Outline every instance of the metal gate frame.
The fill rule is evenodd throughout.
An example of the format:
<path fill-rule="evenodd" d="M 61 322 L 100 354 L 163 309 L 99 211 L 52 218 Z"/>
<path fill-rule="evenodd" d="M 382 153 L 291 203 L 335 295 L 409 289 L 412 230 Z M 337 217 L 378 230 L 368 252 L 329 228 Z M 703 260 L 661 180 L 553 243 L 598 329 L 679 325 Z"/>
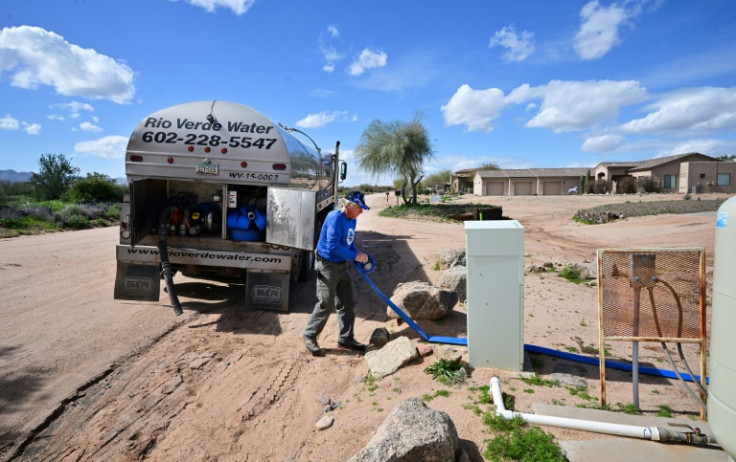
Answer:
<path fill-rule="evenodd" d="M 600 398 L 601 407 L 606 404 L 605 341 L 658 342 L 675 342 L 700 344 L 700 383 L 704 388 L 706 383 L 706 344 L 707 338 L 706 327 L 705 248 L 646 248 L 644 249 L 597 249 L 599 322 Z M 689 335 L 682 335 L 682 307 L 675 291 L 667 282 L 660 280 L 657 270 L 661 271 L 661 267 L 657 267 L 655 261 L 657 255 L 679 254 L 678 253 L 697 253 L 697 293 L 692 295 L 697 297 L 698 311 L 698 326 L 690 326 Z M 607 335 L 607 306 L 611 304 L 604 300 L 604 294 L 609 286 L 613 284 L 612 277 L 619 277 L 625 274 L 612 274 L 617 271 L 615 262 L 610 274 L 606 275 L 610 268 L 606 267 L 606 262 L 611 259 L 611 254 L 620 259 L 622 255 L 627 255 L 630 262 L 629 284 L 632 289 L 634 310 L 632 316 L 631 335 Z M 674 295 L 680 314 L 677 329 L 680 335 L 651 335 L 651 326 L 644 335 L 639 335 L 638 329 L 641 318 L 639 310 L 640 306 L 639 292 L 643 288 L 649 288 L 654 322 L 659 333 L 661 328 L 655 308 L 652 288 L 659 282 L 663 282 Z M 701 390 L 700 395 L 703 402 L 707 402 L 705 394 Z M 705 418 L 705 410 L 701 405 L 701 418 Z M 614 333 L 620 333 L 621 329 L 613 326 Z M 693 328 L 698 331 L 693 334 Z"/>

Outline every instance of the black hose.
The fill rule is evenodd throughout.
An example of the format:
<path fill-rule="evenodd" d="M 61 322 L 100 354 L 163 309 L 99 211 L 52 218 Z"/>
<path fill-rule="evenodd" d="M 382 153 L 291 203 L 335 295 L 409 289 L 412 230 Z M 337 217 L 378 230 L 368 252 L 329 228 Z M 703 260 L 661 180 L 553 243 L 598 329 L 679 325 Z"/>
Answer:
<path fill-rule="evenodd" d="M 161 264 L 161 269 L 169 296 L 174 312 L 177 316 L 183 314 L 183 309 L 174 289 L 173 278 L 168 257 L 167 242 L 167 219 L 170 213 L 171 208 L 167 206 L 161 214 L 159 221 L 159 234 L 158 247 Z"/>

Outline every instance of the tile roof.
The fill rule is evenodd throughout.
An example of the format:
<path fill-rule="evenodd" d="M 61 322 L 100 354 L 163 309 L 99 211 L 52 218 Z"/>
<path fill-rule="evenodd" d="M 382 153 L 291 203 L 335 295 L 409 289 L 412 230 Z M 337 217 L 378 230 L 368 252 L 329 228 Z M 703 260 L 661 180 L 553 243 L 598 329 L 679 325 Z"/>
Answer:
<path fill-rule="evenodd" d="M 477 172 L 481 178 L 532 178 L 543 177 L 547 178 L 552 177 L 578 177 L 587 174 L 588 168 L 532 168 L 530 169 L 511 169 L 489 170 L 480 170 Z"/>
<path fill-rule="evenodd" d="M 653 168 L 691 156 L 697 156 L 701 160 L 717 161 L 717 159 L 711 157 L 706 155 L 694 152 L 690 152 L 692 153 L 688 153 L 670 156 L 652 159 L 645 161 L 640 165 L 636 167 L 631 169 L 630 171 L 638 171 L 649 170 Z"/>

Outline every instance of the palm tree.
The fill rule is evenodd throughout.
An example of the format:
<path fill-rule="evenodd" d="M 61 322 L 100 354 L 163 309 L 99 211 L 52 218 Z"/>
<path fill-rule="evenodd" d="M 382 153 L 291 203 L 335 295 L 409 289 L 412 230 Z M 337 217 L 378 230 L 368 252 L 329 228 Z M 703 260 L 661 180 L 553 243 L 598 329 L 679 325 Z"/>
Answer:
<path fill-rule="evenodd" d="M 403 198 L 405 203 L 417 203 L 417 188 L 423 177 L 422 168 L 424 160 L 434 157 L 427 130 L 416 115 L 414 120 L 408 123 L 398 121 L 386 122 L 375 120 L 371 122 L 361 136 L 361 142 L 356 149 L 356 156 L 362 169 L 374 176 L 387 173 L 400 175 L 403 181 L 401 189 Z M 407 184 L 411 185 L 411 198 L 407 199 L 405 192 Z"/>

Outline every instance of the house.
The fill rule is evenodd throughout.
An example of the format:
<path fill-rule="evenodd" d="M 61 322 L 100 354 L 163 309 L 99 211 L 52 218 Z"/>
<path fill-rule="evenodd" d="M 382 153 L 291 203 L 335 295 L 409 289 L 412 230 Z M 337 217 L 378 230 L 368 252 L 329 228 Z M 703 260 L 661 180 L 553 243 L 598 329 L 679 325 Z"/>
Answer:
<path fill-rule="evenodd" d="M 655 181 L 660 187 L 662 192 L 684 193 L 689 192 L 722 192 L 731 193 L 736 192 L 736 188 L 733 180 L 736 173 L 736 162 L 723 162 L 709 156 L 698 153 L 689 153 L 649 160 L 634 168 L 630 169 L 628 173 L 635 178 L 648 177 Z"/>
<path fill-rule="evenodd" d="M 585 176 L 590 169 L 584 168 L 530 168 L 522 169 L 477 170 L 473 178 L 473 195 L 555 195 L 566 194 L 572 188 L 579 186 L 581 176 Z"/>
<path fill-rule="evenodd" d="M 620 183 L 627 178 L 634 178 L 639 186 L 647 179 L 661 192 L 680 193 L 720 192 L 727 193 L 736 193 L 736 162 L 722 161 L 706 155 L 695 152 L 641 161 L 619 162 L 603 162 L 592 168 L 540 168 L 487 170 L 467 169 L 456 172 L 452 179 L 453 190 L 464 192 L 460 187 L 467 184 L 468 178 L 472 175 L 472 191 L 474 195 L 555 195 L 566 194 L 578 185 L 578 193 L 586 192 L 579 188 L 581 177 L 592 176 L 585 182 L 589 184 L 595 181 L 602 191 L 614 193 L 620 190 Z"/>
<path fill-rule="evenodd" d="M 465 169 L 454 172 L 454 174 L 452 177 L 450 186 L 452 191 L 463 193 L 468 193 L 472 192 L 473 188 L 473 179 L 475 172 L 479 169 L 475 168 L 470 169 Z"/>

